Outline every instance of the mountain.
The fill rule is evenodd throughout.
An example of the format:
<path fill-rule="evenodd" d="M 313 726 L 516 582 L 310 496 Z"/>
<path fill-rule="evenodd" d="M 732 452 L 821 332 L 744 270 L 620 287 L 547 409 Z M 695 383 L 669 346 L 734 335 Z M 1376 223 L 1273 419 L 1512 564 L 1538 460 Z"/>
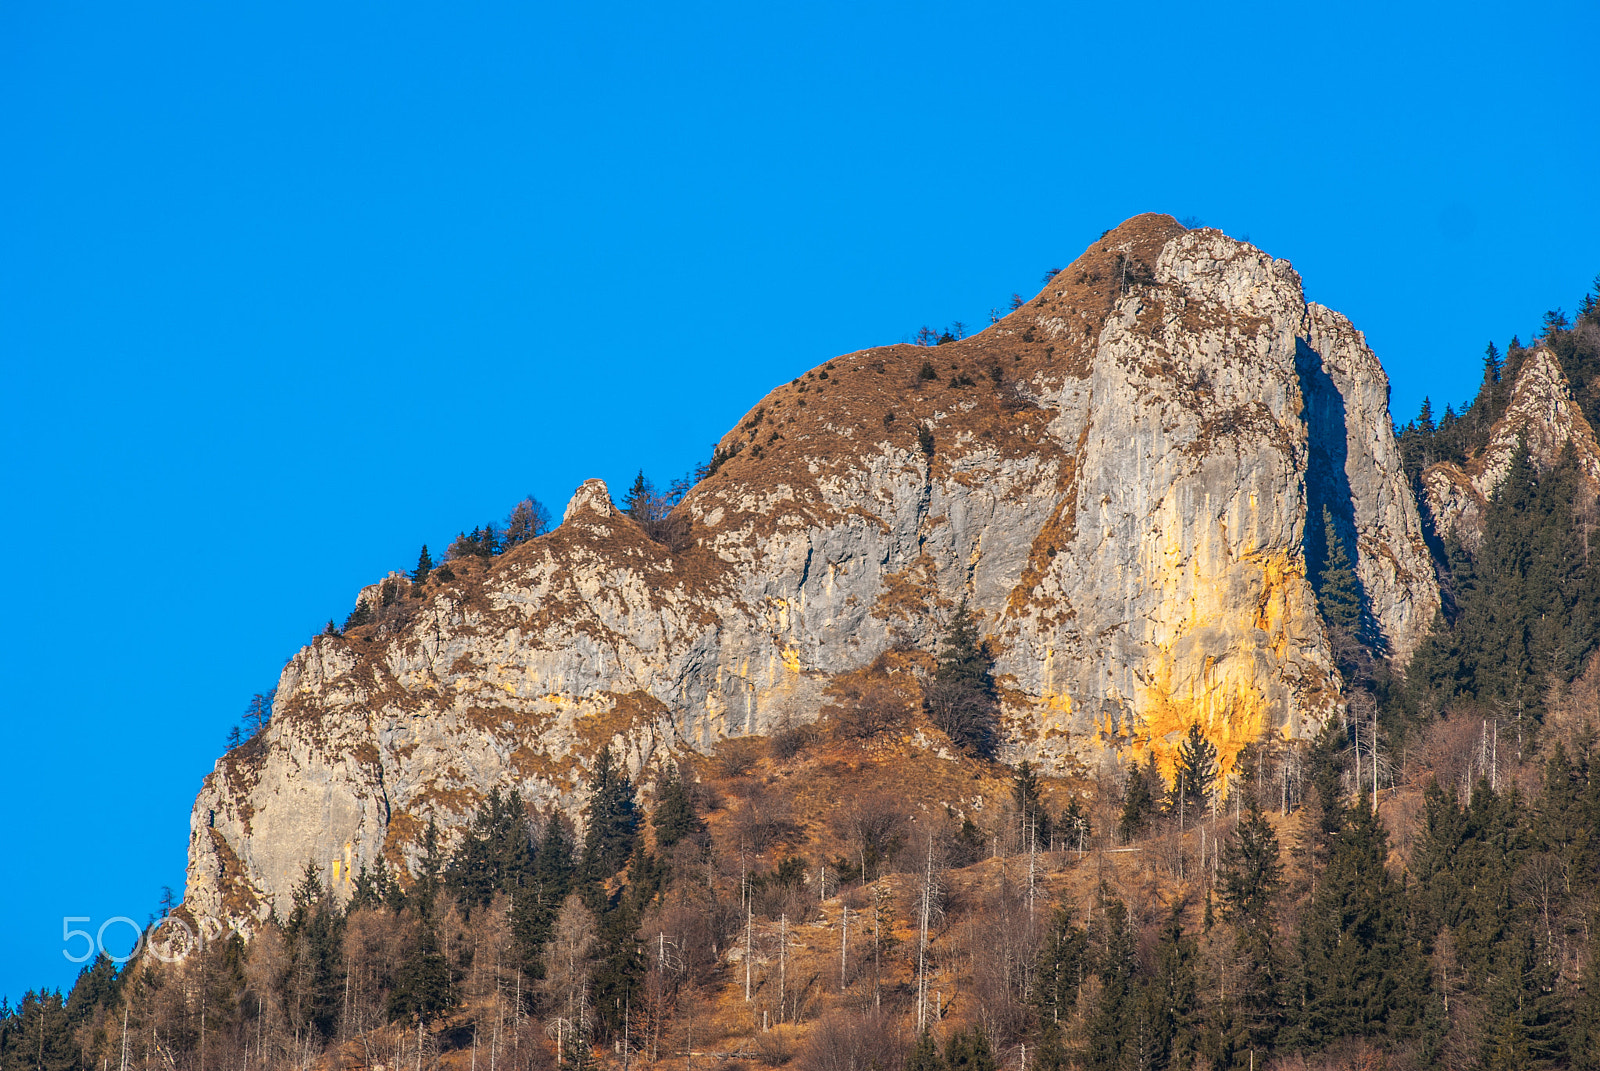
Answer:
<path fill-rule="evenodd" d="M 981 333 L 935 346 L 893 345 L 836 357 L 764 396 L 718 444 L 714 469 L 675 505 L 670 538 L 654 538 L 594 479 L 577 489 L 555 530 L 491 558 L 457 558 L 418 584 L 397 573 L 359 593 L 375 619 L 314 640 L 285 666 L 269 726 L 222 757 L 200 790 L 192 816 L 186 908 L 244 932 L 285 911 L 308 860 L 320 865 L 341 898 L 362 866 L 414 871 L 430 819 L 450 836 L 497 789 L 576 815 L 597 756 L 606 748 L 636 775 L 681 753 L 814 721 L 842 679 L 897 655 L 931 651 L 964 604 L 990 645 L 1000 699 L 999 756 L 1064 773 L 1151 754 L 1170 773 L 1180 737 L 1198 723 L 1227 777 L 1241 748 L 1265 734 L 1309 738 L 1345 703 L 1313 581 L 1336 550 L 1352 561 L 1370 645 L 1401 663 L 1423 640 L 1441 605 L 1433 563 L 1387 409 L 1388 379 L 1360 333 L 1341 315 L 1307 301 L 1291 264 L 1210 229 L 1187 230 L 1165 215 L 1141 215 L 1106 233 L 1038 294 Z M 1488 493 L 1463 469 L 1458 497 Z M 1435 497 L 1435 521 L 1468 514 Z M 922 733 L 916 743 L 938 753 L 950 743 Z M 1427 487 L 1457 483 L 1435 468 Z"/>
<path fill-rule="evenodd" d="M 1434 462 L 1422 473 L 1422 482 L 1434 529 L 1441 538 L 1455 537 L 1475 549 L 1481 540 L 1490 500 L 1503 483 L 1519 448 L 1526 447 L 1530 461 L 1537 471 L 1547 472 L 1558 464 L 1564 451 L 1570 444 L 1580 472 L 1593 484 L 1600 484 L 1600 449 L 1591 426 L 1577 406 L 1559 358 L 1547 346 L 1536 346 L 1519 367 L 1505 412 L 1493 425 L 1486 444 L 1470 459 Z"/>

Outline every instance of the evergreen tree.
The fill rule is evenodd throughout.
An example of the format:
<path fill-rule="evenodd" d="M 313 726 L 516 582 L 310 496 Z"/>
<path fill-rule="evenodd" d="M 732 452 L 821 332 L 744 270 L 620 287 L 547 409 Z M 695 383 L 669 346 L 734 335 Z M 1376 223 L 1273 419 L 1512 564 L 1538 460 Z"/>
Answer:
<path fill-rule="evenodd" d="M 694 842 L 703 842 L 706 830 L 705 823 L 696 812 L 687 790 L 676 768 L 673 768 L 661 783 L 656 806 L 651 819 L 658 849 L 664 851 L 686 838 Z"/>
<path fill-rule="evenodd" d="M 636 843 L 639 822 L 634 787 L 624 768 L 615 765 L 608 744 L 597 756 L 590 788 L 590 798 L 585 810 L 585 834 L 583 867 L 586 878 L 593 882 L 600 882 L 621 870 L 632 854 Z"/>
<path fill-rule="evenodd" d="M 1130 762 L 1124 783 L 1123 803 L 1118 826 L 1118 837 L 1124 844 L 1131 843 L 1143 830 L 1157 809 L 1157 800 L 1164 787 L 1154 753 L 1149 752 L 1145 766 L 1141 767 L 1137 762 Z"/>
<path fill-rule="evenodd" d="M 68 1071 L 77 1067 L 79 1054 L 72 1035 L 71 1024 L 60 991 L 29 990 L 0 1032 L 0 1066 L 6 1071 Z"/>
<path fill-rule="evenodd" d="M 947 1071 L 998 1071 L 986 1031 L 974 1025 L 970 1030 L 956 1030 L 950 1036 L 946 1044 L 944 1063 Z"/>
<path fill-rule="evenodd" d="M 1387 834 L 1363 797 L 1347 809 L 1330 860 L 1301 921 L 1294 1038 L 1299 1047 L 1313 1051 L 1343 1037 L 1403 1039 L 1418 1035 L 1423 1024 L 1430 981 L 1425 950 L 1409 932 L 1407 890 L 1386 870 Z"/>
<path fill-rule="evenodd" d="M 533 853 L 522 799 L 516 790 L 503 798 L 496 787 L 481 806 L 458 846 L 445 875 L 446 882 L 456 893 L 468 917 L 473 907 L 487 907 L 497 891 L 514 897 L 521 888 L 532 883 Z"/>
<path fill-rule="evenodd" d="M 1324 622 L 1345 641 L 1353 641 L 1359 638 L 1361 631 L 1361 593 L 1358 578 L 1330 511 L 1325 504 L 1322 509 L 1322 525 L 1325 550 L 1317 584 L 1318 605 Z"/>
<path fill-rule="evenodd" d="M 427 545 L 423 544 L 417 564 L 411 575 L 411 579 L 414 585 L 421 586 L 427 582 L 433 568 L 433 563 Z"/>
<path fill-rule="evenodd" d="M 535 856 L 531 886 L 514 901 L 512 908 L 512 926 L 515 943 L 524 968 L 537 978 L 544 977 L 543 951 L 550 938 L 557 917 L 573 886 L 575 875 L 573 845 L 563 818 L 554 812 L 546 820 L 538 850 Z"/>
<path fill-rule="evenodd" d="M 1230 1040 L 1235 1051 L 1271 1052 L 1282 1020 L 1281 973 L 1275 946 L 1277 896 L 1282 886 L 1280 851 L 1275 832 L 1260 810 L 1253 795 L 1249 795 L 1245 814 L 1221 849 L 1218 874 L 1223 917 L 1234 930 L 1234 951 L 1241 969 L 1240 986 L 1235 997 L 1235 1036 Z"/>
<path fill-rule="evenodd" d="M 1137 939 L 1125 905 L 1120 899 L 1108 898 L 1102 887 L 1100 913 L 1093 930 L 1093 953 L 1101 988 L 1097 1004 L 1091 1013 L 1085 1065 L 1091 1071 L 1118 1071 L 1123 1064 L 1125 1051 L 1130 1059 L 1134 1054 L 1129 1048 L 1139 1035 L 1140 1013 L 1135 974 Z"/>
<path fill-rule="evenodd" d="M 1013 803 L 1017 811 L 1020 824 L 1020 832 L 1024 839 L 1024 851 L 1028 847 L 1027 840 L 1048 848 L 1053 830 L 1050 815 L 1042 800 L 1039 780 L 1029 761 L 1025 759 L 1017 769 L 1013 779 L 1012 790 Z"/>
<path fill-rule="evenodd" d="M 1179 746 L 1175 780 L 1169 805 L 1170 810 L 1192 818 L 1199 818 L 1215 792 L 1218 773 L 1216 747 L 1205 736 L 1197 720 L 1191 726 Z"/>
<path fill-rule="evenodd" d="M 933 678 L 925 688 L 924 701 L 932 720 L 959 747 L 981 758 L 992 758 L 997 744 L 997 719 L 998 697 L 992 674 L 993 655 L 979 633 L 977 625 L 964 600 L 956 611 L 945 634 Z"/>
<path fill-rule="evenodd" d="M 344 625 L 345 630 L 370 624 L 374 618 L 373 611 L 364 597 L 359 599 L 355 608 L 348 617 Z"/>
<path fill-rule="evenodd" d="M 424 921 L 411 952 L 395 974 L 395 985 L 388 998 L 388 1013 L 391 1020 L 415 1019 L 425 1023 L 432 1022 L 452 1007 L 454 1003 L 448 962 L 440 951 L 437 936 L 432 925 Z"/>
<path fill-rule="evenodd" d="M 1060 1023 L 1076 1006 L 1078 994 L 1088 970 L 1088 937 L 1082 929 L 1074 924 L 1074 913 L 1069 901 L 1064 897 L 1052 919 L 1035 964 L 1037 981 L 1032 995 L 1043 1020 L 1052 1023 Z"/>
<path fill-rule="evenodd" d="M 1140 1064 L 1153 1067 L 1188 1067 L 1192 1065 L 1196 1047 L 1195 1027 L 1198 1008 L 1198 996 L 1195 965 L 1197 950 L 1193 938 L 1184 933 L 1181 922 L 1181 904 L 1174 904 L 1163 927 L 1156 947 L 1154 976 L 1145 984 L 1139 1036 L 1149 1057 Z"/>
<path fill-rule="evenodd" d="M 937 1044 L 928 1030 L 924 1030 L 919 1036 L 904 1065 L 905 1071 L 948 1071 Z"/>
<path fill-rule="evenodd" d="M 307 861 L 301 882 L 292 890 L 292 909 L 283 928 L 284 940 L 289 966 L 281 985 L 284 1005 L 296 1027 L 308 1028 L 324 1039 L 335 1036 L 341 1005 L 339 998 L 344 984 L 344 963 L 342 954 L 344 915 L 322 882 L 317 864 Z"/>
<path fill-rule="evenodd" d="M 411 897 L 419 916 L 426 921 L 432 918 L 446 863 L 440 843 L 436 820 L 431 816 L 424 831 L 420 872 L 414 885 Z"/>
<path fill-rule="evenodd" d="M 642 524 L 655 519 L 656 495 L 654 485 L 645 476 L 641 468 L 624 500 L 624 512 L 636 521 Z"/>

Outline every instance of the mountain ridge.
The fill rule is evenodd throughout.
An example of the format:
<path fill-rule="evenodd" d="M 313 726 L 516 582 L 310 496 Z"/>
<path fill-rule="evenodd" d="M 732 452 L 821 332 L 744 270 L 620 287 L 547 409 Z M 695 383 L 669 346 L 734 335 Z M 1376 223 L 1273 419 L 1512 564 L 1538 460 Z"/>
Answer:
<path fill-rule="evenodd" d="M 277 712 L 257 747 L 222 758 L 195 800 L 186 905 L 243 932 L 271 914 L 311 858 L 346 896 L 355 870 L 379 858 L 410 870 L 427 817 L 452 831 L 493 788 L 517 788 L 532 805 L 577 814 L 584 771 L 607 746 L 636 774 L 684 749 L 816 719 L 830 682 L 893 649 L 927 649 L 956 605 L 969 604 L 997 651 L 1002 758 L 1080 772 L 1109 754 L 1172 765 L 1179 737 L 1197 723 L 1217 747 L 1224 775 L 1242 747 L 1268 733 L 1302 739 L 1343 708 L 1342 693 L 1306 558 L 1324 504 L 1352 558 L 1378 638 L 1402 661 L 1422 638 L 1439 606 L 1438 587 L 1387 413 L 1387 378 L 1359 332 L 1340 315 L 1307 302 L 1292 266 L 1212 230 L 1186 230 L 1169 217 L 1144 214 L 1106 233 L 1033 299 L 980 333 L 941 345 L 875 347 L 834 358 L 768 393 L 718 443 L 719 465 L 677 505 L 691 538 L 676 552 L 654 541 L 591 479 L 572 496 L 559 527 L 488 562 L 461 559 L 371 625 L 318 639 L 290 660 L 279 683 Z"/>

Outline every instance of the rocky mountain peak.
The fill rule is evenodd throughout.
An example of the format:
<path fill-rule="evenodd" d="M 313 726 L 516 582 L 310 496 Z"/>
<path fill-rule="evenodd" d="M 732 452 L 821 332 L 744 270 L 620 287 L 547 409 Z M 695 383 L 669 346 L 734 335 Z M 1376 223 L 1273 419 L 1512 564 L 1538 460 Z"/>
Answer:
<path fill-rule="evenodd" d="M 1000 757 L 1068 773 L 1149 754 L 1170 769 L 1178 740 L 1195 724 L 1216 744 L 1225 776 L 1242 747 L 1268 733 L 1292 738 L 1314 731 L 1343 704 L 1312 585 L 1327 508 L 1352 560 L 1377 634 L 1402 659 L 1414 648 L 1438 607 L 1438 590 L 1387 412 L 1387 378 L 1359 332 L 1338 314 L 1308 303 L 1291 265 L 1211 229 L 1187 231 L 1168 216 L 1141 215 L 1108 232 L 1012 314 L 972 337 L 935 346 L 890 345 L 839 356 L 770 391 L 719 441 L 717 467 L 676 508 L 687 538 L 659 541 L 616 509 L 603 482 L 590 479 L 573 495 L 558 529 L 491 559 L 462 559 L 343 636 L 320 637 L 285 668 L 273 722 L 252 747 L 228 753 L 204 783 L 193 814 L 187 904 L 243 930 L 281 904 L 309 858 L 325 866 L 342 896 L 356 868 L 382 855 L 404 872 L 430 817 L 449 835 L 491 790 L 516 788 L 533 804 L 578 812 L 586 772 L 603 746 L 639 775 L 680 752 L 819 718 L 834 681 L 908 652 L 931 652 L 956 607 L 965 602 L 993 647 L 1001 696 Z"/>
<path fill-rule="evenodd" d="M 586 518 L 609 519 L 617 513 L 605 481 L 598 479 L 588 479 L 574 493 L 564 509 L 562 524 Z"/>
<path fill-rule="evenodd" d="M 1600 450 L 1593 429 L 1576 404 L 1558 358 L 1547 348 L 1539 345 L 1522 360 L 1505 413 L 1497 420 L 1482 451 L 1462 465 L 1451 462 L 1436 462 L 1424 471 L 1422 480 L 1435 531 L 1442 538 L 1454 535 L 1470 546 L 1478 545 L 1489 501 L 1504 479 L 1516 452 L 1525 443 L 1533 466 L 1542 472 L 1554 466 L 1570 442 L 1581 469 L 1591 481 L 1600 482 Z"/>

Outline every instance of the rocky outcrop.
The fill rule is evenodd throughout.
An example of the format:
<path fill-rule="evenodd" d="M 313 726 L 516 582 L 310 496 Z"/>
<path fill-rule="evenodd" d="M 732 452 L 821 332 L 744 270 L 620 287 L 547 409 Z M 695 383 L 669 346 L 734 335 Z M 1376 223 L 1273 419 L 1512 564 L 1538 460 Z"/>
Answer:
<path fill-rule="evenodd" d="M 309 858 L 328 868 L 336 890 L 380 852 L 404 868 L 429 817 L 451 829 L 494 787 L 517 787 L 534 803 L 576 810 L 586 769 L 607 744 L 637 771 L 670 752 L 817 716 L 826 684 L 897 646 L 931 648 L 954 607 L 965 600 L 996 644 L 1004 698 L 1004 755 L 1068 768 L 1114 750 L 1168 760 L 1177 737 L 1198 720 L 1230 766 L 1239 748 L 1267 731 L 1297 737 L 1319 726 L 1342 702 L 1307 574 L 1307 514 L 1328 504 L 1353 548 L 1374 629 L 1400 657 L 1410 652 L 1437 606 L 1438 593 L 1391 431 L 1384 374 L 1359 334 L 1341 316 L 1307 303 L 1291 265 L 1212 230 L 1186 231 L 1166 216 L 1140 216 L 1107 234 L 1030 303 L 975 337 L 931 349 L 896 345 L 842 356 L 771 392 L 718 445 L 725 462 L 679 504 L 693 545 L 672 553 L 617 510 L 599 480 L 578 489 L 556 530 L 492 560 L 453 562 L 454 579 L 399 593 L 370 626 L 316 641 L 293 658 L 280 681 L 278 710 L 263 736 L 219 760 L 193 811 L 188 898 L 191 911 L 244 928 L 279 904 Z"/>
<path fill-rule="evenodd" d="M 1435 531 L 1441 539 L 1454 535 L 1472 549 L 1480 542 L 1489 501 L 1509 470 L 1516 451 L 1525 443 L 1534 469 L 1544 472 L 1555 465 L 1570 442 L 1581 471 L 1592 481 L 1600 482 L 1600 449 L 1592 428 L 1574 401 L 1557 356 L 1542 345 L 1523 358 L 1506 411 L 1495 424 L 1484 449 L 1464 465 L 1439 461 L 1423 471 L 1422 482 Z"/>

